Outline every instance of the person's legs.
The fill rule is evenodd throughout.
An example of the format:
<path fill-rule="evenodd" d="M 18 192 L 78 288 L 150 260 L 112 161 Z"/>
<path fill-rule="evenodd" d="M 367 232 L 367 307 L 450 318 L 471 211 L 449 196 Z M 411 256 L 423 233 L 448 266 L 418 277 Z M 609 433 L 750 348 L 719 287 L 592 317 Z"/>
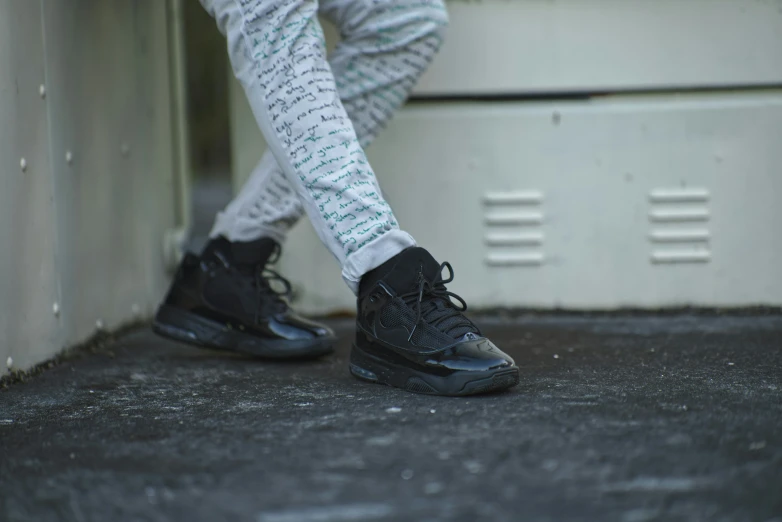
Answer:
<path fill-rule="evenodd" d="M 415 243 L 411 236 L 399 229 L 395 216 L 382 196 L 373 171 L 367 161 L 352 124 L 339 98 L 335 81 L 326 57 L 322 30 L 317 19 L 318 3 L 314 0 L 201 0 L 204 6 L 216 20 L 221 31 L 226 35 L 232 66 L 246 93 L 254 114 L 270 149 L 286 178 L 298 195 L 320 238 L 342 265 L 343 278 L 355 292 L 363 274 Z M 389 9 L 396 9 L 399 4 L 388 2 Z"/>
<path fill-rule="evenodd" d="M 362 147 L 368 146 L 401 106 L 441 45 L 443 32 L 448 20 L 443 0 L 411 0 L 403 3 L 379 2 L 371 0 L 321 0 L 319 13 L 335 24 L 342 38 L 329 59 L 340 98 Z M 268 236 L 282 244 L 288 231 L 305 212 L 300 200 L 289 184 L 271 152 L 267 151 L 236 197 L 217 217 L 210 236 L 242 242 Z"/>
<path fill-rule="evenodd" d="M 334 336 L 327 328 L 301 318 L 272 290 L 268 280 L 281 277 L 263 272 L 283 241 L 289 228 L 304 212 L 302 203 L 271 152 L 267 152 L 235 200 L 218 216 L 209 242 L 200 256 L 189 255 L 180 267 L 166 298 L 155 317 L 154 328 L 160 334 L 193 344 L 240 351 L 267 357 L 290 357 L 317 356 L 330 351 Z M 320 4 L 320 13 L 330 18 L 341 29 L 342 41 L 330 58 L 338 89 L 348 115 L 356 130 L 360 146 L 366 146 L 404 100 L 413 84 L 437 50 L 447 17 L 441 0 L 413 0 L 405 4 L 367 0 L 326 0 Z M 249 3 L 205 2 L 214 14 Z M 282 94 L 299 96 L 303 89 L 290 83 Z M 324 87 L 313 78 L 305 91 L 318 93 Z M 370 218 L 364 223 L 356 235 L 371 229 Z M 344 124 L 344 116 L 328 120 Z M 339 207 L 349 204 L 344 197 Z M 305 147 L 315 142 L 305 140 Z"/>
<path fill-rule="evenodd" d="M 227 37 L 233 69 L 245 90 L 258 123 L 288 183 L 295 190 L 323 242 L 343 265 L 343 277 L 358 296 L 357 336 L 351 354 L 350 371 L 358 378 L 421 393 L 463 395 L 506 389 L 518 383 L 519 372 L 512 359 L 493 345 L 463 313 L 467 304 L 444 286 L 454 278 L 442 279 L 442 270 L 450 264 L 439 265 L 425 249 L 415 246 L 412 237 L 400 230 L 388 204 L 384 201 L 353 126 L 337 94 L 337 84 L 325 59 L 322 32 L 316 18 L 316 0 L 201 0 Z M 205 260 L 193 257 L 180 268 L 180 279 L 221 277 L 221 265 L 231 268 L 221 250 L 217 248 L 214 256 Z M 381 74 L 375 77 L 346 65 L 350 86 L 363 82 L 388 98 L 387 105 L 372 106 L 381 112 L 398 106 Z M 193 286 L 202 295 L 211 288 L 223 289 L 218 307 L 225 308 L 247 296 L 240 277 L 234 290 L 223 290 L 232 283 L 233 268 L 222 284 Z M 275 323 L 281 314 L 256 312 L 255 322 L 239 324 L 284 332 L 288 325 Z M 178 313 L 193 304 L 184 284 L 181 297 L 171 298 L 172 291 L 161 309 Z M 233 243 L 221 238 L 238 257 L 248 243 Z M 392 12 L 405 6 L 397 1 L 376 2 Z M 350 12 L 348 1 L 335 3 L 335 13 Z M 387 30 L 382 24 L 371 29 L 375 38 Z M 216 300 L 200 299 L 213 314 Z M 208 335 L 225 328 L 210 323 Z M 258 248 L 266 241 L 279 247 L 271 238 L 261 238 Z M 240 311 L 253 308 L 239 301 Z M 191 329 L 176 332 L 199 335 Z M 266 287 L 259 283 L 254 287 L 264 292 Z M 451 298 L 457 299 L 463 306 L 455 306 Z M 194 314 L 199 321 L 207 316 Z"/>

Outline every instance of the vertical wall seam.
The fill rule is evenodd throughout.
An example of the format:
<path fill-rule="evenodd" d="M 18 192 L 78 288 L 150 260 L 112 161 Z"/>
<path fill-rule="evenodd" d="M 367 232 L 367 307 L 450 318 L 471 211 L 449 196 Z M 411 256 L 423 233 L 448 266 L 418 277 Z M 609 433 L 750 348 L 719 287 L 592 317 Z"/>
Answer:
<path fill-rule="evenodd" d="M 66 346 L 66 336 L 60 325 L 67 325 L 69 312 L 64 305 L 62 286 L 61 251 L 63 244 L 59 234 L 58 224 L 61 204 L 55 172 L 55 152 L 53 148 L 53 131 L 50 100 L 54 90 L 50 84 L 48 65 L 47 38 L 47 31 L 45 9 L 47 0 L 39 0 L 40 9 L 43 62 L 43 83 L 47 91 L 47 96 L 45 100 L 45 117 L 49 178 L 51 186 L 52 201 L 51 226 L 53 241 L 53 266 L 55 285 L 55 297 L 59 305 L 59 315 L 55 324 L 55 330 L 52 337 L 53 348 L 52 353 L 59 353 Z"/>

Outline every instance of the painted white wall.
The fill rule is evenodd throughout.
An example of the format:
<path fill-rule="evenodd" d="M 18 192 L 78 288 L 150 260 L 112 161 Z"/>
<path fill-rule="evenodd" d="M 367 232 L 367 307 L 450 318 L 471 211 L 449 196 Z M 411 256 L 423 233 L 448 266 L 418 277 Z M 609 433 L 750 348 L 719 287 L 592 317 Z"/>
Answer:
<path fill-rule="evenodd" d="M 163 257 L 164 232 L 175 224 L 170 80 L 166 1 L 106 2 L 100 0 L 44 1 L 0 0 L 0 227 L 0 366 L 4 372 L 9 361 L 15 369 L 24 369 L 90 337 L 100 327 L 108 330 L 151 315 L 167 285 Z"/>
<path fill-rule="evenodd" d="M 527 93 L 534 92 L 639 90 L 663 87 L 696 87 L 726 85 L 780 85 L 782 79 L 782 3 L 778 0 L 749 1 L 741 0 L 493 0 L 470 1 L 448 1 L 451 23 L 446 43 L 440 55 L 415 90 L 419 94 Z"/>
<path fill-rule="evenodd" d="M 578 309 L 691 305 L 718 306 L 782 304 L 782 206 L 777 201 L 782 188 L 778 167 L 782 162 L 782 152 L 770 139 L 782 136 L 782 92 L 744 95 L 613 97 L 591 102 L 479 104 L 419 104 L 406 108 L 369 155 L 402 226 L 439 259 L 451 261 L 456 269 L 455 289 L 475 307 L 565 307 Z M 353 296 L 344 289 L 335 263 L 331 262 L 307 223 L 292 234 L 283 263 L 284 272 L 302 285 L 301 306 L 312 313 L 353 306 Z"/>
<path fill-rule="evenodd" d="M 778 165 L 782 164 L 782 89 L 755 90 L 759 85 L 782 84 L 782 2 L 740 1 L 557 0 L 553 2 L 488 0 L 481 2 L 450 2 L 452 25 L 445 47 L 416 94 L 515 94 L 610 89 L 613 95 L 566 101 L 420 102 L 408 105 L 367 152 L 401 224 L 441 260 L 450 260 L 457 270 L 453 288 L 475 308 L 512 307 L 603 309 L 625 307 L 782 305 L 782 235 L 776 230 L 782 221 L 782 206 L 776 202 L 782 186 Z M 292 278 L 298 291 L 297 307 L 312 314 L 354 310 L 354 299 L 340 279 L 339 270 L 306 221 L 293 231 L 282 259 L 282 271 Z M 234 180 L 241 182 L 260 157 L 264 144 L 238 85 L 232 85 Z M 721 92 L 631 94 L 639 90 L 727 86 L 733 89 Z"/>

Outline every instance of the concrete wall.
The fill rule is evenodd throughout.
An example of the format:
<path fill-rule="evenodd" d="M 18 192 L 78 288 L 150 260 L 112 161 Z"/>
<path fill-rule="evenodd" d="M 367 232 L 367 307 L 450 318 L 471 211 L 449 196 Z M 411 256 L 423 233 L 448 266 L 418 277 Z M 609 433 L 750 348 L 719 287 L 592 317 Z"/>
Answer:
<path fill-rule="evenodd" d="M 782 207 L 777 200 L 782 190 L 782 148 L 782 1 L 645 0 L 449 1 L 452 24 L 444 49 L 413 94 L 423 100 L 407 106 L 367 152 L 401 224 L 439 259 L 451 261 L 457 271 L 454 288 L 474 307 L 517 307 L 603 309 L 626 307 L 782 305 Z M 292 233 L 280 263 L 299 291 L 299 309 L 315 313 L 354 309 L 354 300 L 308 223 L 301 223 Z M 239 86 L 232 90 L 234 177 L 239 185 L 261 155 L 263 142 Z M 457 101 L 474 96 L 485 101 Z"/>
<path fill-rule="evenodd" d="M 175 138 L 172 118 L 168 3 L 157 0 L 116 1 L 94 0 L 0 0 L 0 366 L 24 369 L 86 339 L 100 329 L 111 330 L 131 321 L 150 316 L 165 286 L 164 235 L 177 224 L 175 200 Z"/>

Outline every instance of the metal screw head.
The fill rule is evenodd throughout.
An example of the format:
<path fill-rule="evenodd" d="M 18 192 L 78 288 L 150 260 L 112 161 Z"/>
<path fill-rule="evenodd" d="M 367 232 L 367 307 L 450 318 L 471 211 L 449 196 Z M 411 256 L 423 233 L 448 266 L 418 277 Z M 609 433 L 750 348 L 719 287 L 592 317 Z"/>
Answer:
<path fill-rule="evenodd" d="M 46 90 L 45 85 L 41 84 L 39 87 L 39 94 L 42 99 L 45 98 L 46 94 Z"/>
<path fill-rule="evenodd" d="M 54 302 L 53 305 L 52 310 L 53 308 L 53 313 L 55 316 L 59 316 L 60 310 L 59 304 L 56 302 Z"/>
<path fill-rule="evenodd" d="M 72 164 L 73 160 L 73 155 L 71 151 L 66 151 L 65 158 L 68 165 Z"/>
<path fill-rule="evenodd" d="M 12 357 L 9 356 L 6 361 L 6 366 L 10 369 L 13 365 L 13 361 Z"/>
<path fill-rule="evenodd" d="M 22 172 L 26 172 L 27 168 L 27 163 L 26 158 L 22 157 L 20 160 L 20 167 L 22 171 Z"/>

